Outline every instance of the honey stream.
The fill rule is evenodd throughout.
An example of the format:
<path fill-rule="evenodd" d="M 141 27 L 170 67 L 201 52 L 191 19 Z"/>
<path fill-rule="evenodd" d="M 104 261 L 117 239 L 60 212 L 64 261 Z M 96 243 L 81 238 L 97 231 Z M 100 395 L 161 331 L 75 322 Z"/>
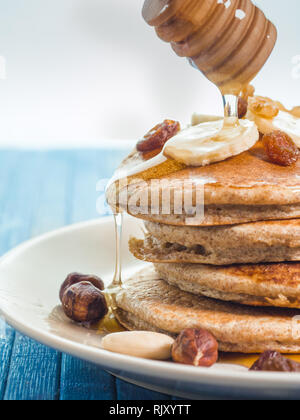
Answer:
<path fill-rule="evenodd" d="M 113 280 L 111 284 L 106 288 L 105 293 L 109 309 L 109 311 L 105 318 L 94 326 L 98 333 L 101 334 L 120 332 L 125 330 L 118 321 L 116 315 L 115 317 L 115 312 L 117 308 L 116 299 L 116 294 L 121 291 L 122 287 L 122 255 L 121 250 L 122 242 L 123 212 L 118 212 L 114 214 L 115 232 L 115 241 L 116 247 L 115 254 L 116 252 L 115 261 L 115 270 Z"/>

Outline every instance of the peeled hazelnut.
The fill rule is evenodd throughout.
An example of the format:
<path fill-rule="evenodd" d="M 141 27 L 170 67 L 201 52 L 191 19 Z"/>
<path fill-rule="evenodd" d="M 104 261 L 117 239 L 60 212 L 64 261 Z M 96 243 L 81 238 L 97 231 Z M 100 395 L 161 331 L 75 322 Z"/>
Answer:
<path fill-rule="evenodd" d="M 218 344 L 212 334 L 205 330 L 201 329 L 193 329 L 191 328 L 183 330 L 177 338 L 172 348 L 172 357 L 175 362 L 197 366 L 205 367 L 209 367 L 216 363 L 218 359 Z"/>
<path fill-rule="evenodd" d="M 89 282 L 94 285 L 97 289 L 102 290 L 105 288 L 104 283 L 100 278 L 94 275 L 85 275 L 78 273 L 72 273 L 67 276 L 67 277 L 62 285 L 60 289 L 59 297 L 61 302 L 65 291 L 71 286 L 80 282 Z"/>
<path fill-rule="evenodd" d="M 105 297 L 101 291 L 90 282 L 82 281 L 82 282 L 74 284 L 66 289 L 62 297 L 62 303 L 65 314 L 71 319 L 77 322 L 95 322 L 101 320 L 108 312 L 108 308 Z"/>

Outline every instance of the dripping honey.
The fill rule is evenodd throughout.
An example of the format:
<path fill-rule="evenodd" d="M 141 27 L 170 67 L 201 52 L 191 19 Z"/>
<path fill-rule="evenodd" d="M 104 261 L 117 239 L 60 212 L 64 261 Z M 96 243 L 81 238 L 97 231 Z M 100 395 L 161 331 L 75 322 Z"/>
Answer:
<path fill-rule="evenodd" d="M 106 334 L 120 332 L 125 331 L 125 330 L 114 315 L 112 310 L 110 310 L 108 314 L 107 314 L 105 318 L 96 324 L 93 325 L 93 329 L 96 330 L 98 334 Z"/>

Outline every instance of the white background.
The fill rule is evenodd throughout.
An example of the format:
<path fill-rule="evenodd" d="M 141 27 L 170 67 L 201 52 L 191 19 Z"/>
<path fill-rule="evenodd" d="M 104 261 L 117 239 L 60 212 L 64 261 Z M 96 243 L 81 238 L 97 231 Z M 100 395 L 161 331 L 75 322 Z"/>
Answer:
<path fill-rule="evenodd" d="M 7 79 L 0 81 L 0 146 L 48 147 L 65 146 L 73 147 L 101 145 L 105 140 L 122 139 L 135 139 L 142 135 L 155 124 L 165 118 L 174 118 L 186 123 L 193 111 L 222 113 L 221 100 L 217 89 L 199 73 L 188 65 L 185 59 L 178 58 L 168 45 L 159 40 L 152 29 L 145 24 L 141 16 L 142 0 L 0 0 L 0 55 L 5 56 Z M 292 58 L 300 54 L 300 0 L 260 0 L 256 2 L 278 26 L 279 40 L 273 55 L 257 79 L 256 84 L 258 92 L 281 100 L 289 106 L 300 105 L 300 78 L 292 77 Z"/>

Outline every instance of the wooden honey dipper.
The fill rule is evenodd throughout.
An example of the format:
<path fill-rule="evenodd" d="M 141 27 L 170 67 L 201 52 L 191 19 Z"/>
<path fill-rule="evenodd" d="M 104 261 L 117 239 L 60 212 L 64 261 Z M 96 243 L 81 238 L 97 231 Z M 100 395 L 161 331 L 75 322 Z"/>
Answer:
<path fill-rule="evenodd" d="M 211 81 L 220 88 L 223 95 L 238 95 L 244 86 L 252 80 L 263 66 L 269 57 L 275 45 L 277 37 L 277 31 L 274 25 L 267 19 L 262 11 L 253 4 L 251 0 L 145 0 L 143 11 L 143 17 L 149 25 L 154 26 L 159 37 L 166 42 L 170 42 L 174 51 L 180 56 L 189 58 L 192 64 L 200 70 Z"/>

